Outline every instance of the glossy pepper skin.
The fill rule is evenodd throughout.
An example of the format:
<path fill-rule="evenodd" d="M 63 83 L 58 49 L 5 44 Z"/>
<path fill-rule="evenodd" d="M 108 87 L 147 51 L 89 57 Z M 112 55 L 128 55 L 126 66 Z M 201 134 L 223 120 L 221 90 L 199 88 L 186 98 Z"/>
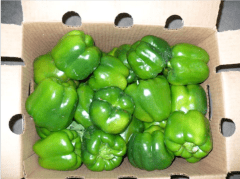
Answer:
<path fill-rule="evenodd" d="M 50 131 L 58 131 L 64 129 L 72 122 L 74 113 L 76 109 L 78 98 L 77 93 L 75 88 L 67 83 L 61 83 L 59 79 L 53 78 L 47 78 L 38 85 L 33 93 L 27 98 L 25 106 L 27 111 L 29 115 L 33 117 L 36 126 L 40 127 L 45 128 Z"/>
<path fill-rule="evenodd" d="M 82 156 L 83 162 L 89 170 L 95 171 L 112 170 L 120 165 L 122 161 L 124 155 L 126 154 L 127 148 L 125 141 L 118 135 L 109 134 L 102 131 L 93 126 L 88 127 L 85 132 L 83 137 L 82 148 Z"/>
<path fill-rule="evenodd" d="M 77 91 L 78 97 L 78 104 L 74 115 L 74 119 L 80 124 L 81 124 L 86 128 L 94 124 L 92 123 L 89 115 L 89 111 L 90 105 L 92 101 L 94 94 L 94 92 L 87 83 L 81 83 L 78 88 Z"/>
<path fill-rule="evenodd" d="M 94 42 L 91 36 L 86 34 L 82 31 L 77 30 L 73 30 L 64 35 L 59 41 L 56 46 L 52 49 L 51 54 L 53 58 L 57 68 L 65 72 L 66 75 L 70 78 L 76 80 L 81 80 L 85 79 L 96 69 L 100 62 L 101 54 L 101 52 L 98 47 L 94 46 Z"/>
<path fill-rule="evenodd" d="M 143 132 L 144 130 L 144 123 L 136 118 L 134 116 L 132 120 L 126 129 L 121 133 L 120 132 L 120 136 L 124 139 L 126 143 L 128 143 L 130 139 L 133 134 L 139 132 Z"/>
<path fill-rule="evenodd" d="M 128 51 L 127 58 L 128 62 L 134 72 L 137 76 L 138 77 L 142 79 L 147 79 L 156 77 L 159 73 L 161 73 L 164 68 L 166 67 L 167 63 L 171 57 L 171 49 L 167 42 L 164 40 L 155 36 L 150 35 L 144 37 L 139 41 L 135 42 L 131 47 L 132 48 Z"/>
<path fill-rule="evenodd" d="M 44 168 L 54 170 L 61 170 L 63 171 L 74 170 L 80 167 L 82 163 L 81 152 L 81 146 L 82 146 L 80 138 L 77 133 L 76 131 L 73 131 L 65 129 L 63 130 L 51 133 L 50 135 L 43 139 L 38 140 L 34 145 L 33 148 L 34 152 L 38 155 L 39 159 L 38 160 L 39 165 Z"/>
<path fill-rule="evenodd" d="M 145 122 L 152 122 L 156 121 L 160 122 L 167 119 L 170 114 L 171 110 L 171 96 L 170 87 L 168 82 L 164 76 L 159 76 L 152 79 L 144 80 L 139 80 L 138 82 L 131 84 L 125 89 L 125 93 L 129 95 L 134 99 L 135 105 L 135 109 L 133 115 L 138 119 Z"/>
<path fill-rule="evenodd" d="M 153 125 L 142 133 L 134 133 L 130 139 L 128 146 L 127 154 L 129 162 L 135 167 L 149 171 L 156 170 L 162 170 L 170 166 L 172 163 L 175 157 L 173 153 L 167 149 L 164 143 L 164 135 L 162 130 L 159 126 L 155 126 Z"/>
<path fill-rule="evenodd" d="M 77 123 L 78 122 L 74 121 L 67 127 L 65 128 L 68 129 L 72 131 L 76 131 L 78 134 L 81 140 L 82 140 L 82 137 L 85 129 L 82 125 Z M 40 138 L 43 139 L 50 135 L 51 134 L 55 132 L 51 131 L 50 131 L 45 128 L 43 128 L 35 126 L 36 130 L 37 133 Z"/>
<path fill-rule="evenodd" d="M 197 110 L 205 115 L 207 112 L 207 99 L 206 94 L 203 88 L 198 84 L 196 85 L 188 85 L 184 86 L 180 85 L 172 85 L 171 88 L 172 108 L 172 112 L 177 111 L 182 111 L 186 113 L 187 111 L 192 110 Z"/>
<path fill-rule="evenodd" d="M 212 142 L 210 126 L 208 119 L 204 117 L 204 115 L 200 112 L 195 110 L 191 110 L 186 113 L 180 111 L 176 111 L 170 114 L 164 133 L 165 143 L 168 149 L 173 152 L 175 156 L 180 156 L 184 158 L 191 163 L 195 163 L 199 161 L 204 157 L 211 151 L 213 146 Z"/>
<path fill-rule="evenodd" d="M 130 66 L 127 59 L 127 54 L 130 49 L 131 49 L 131 45 L 127 44 L 124 44 L 122 45 L 117 48 L 116 47 L 112 49 L 111 53 L 110 54 L 115 57 L 119 59 L 129 70 L 129 74 L 127 78 L 127 83 L 129 84 L 134 82 L 138 79 L 136 75 Z"/>
<path fill-rule="evenodd" d="M 167 119 L 159 122 L 146 122 L 142 123 L 144 124 L 144 130 L 145 130 L 154 125 L 157 126 L 162 127 L 160 128 L 164 131 L 165 128 L 167 123 Z"/>
<path fill-rule="evenodd" d="M 129 70 L 128 69 L 120 60 L 115 57 L 107 55 L 101 58 L 101 62 L 97 69 L 94 71 L 90 78 L 88 82 L 90 87 L 95 91 L 100 89 L 101 88 L 109 87 L 111 86 L 115 86 L 120 88 L 123 90 L 126 88 L 127 84 L 127 78 L 129 74 Z"/>
<path fill-rule="evenodd" d="M 169 82 L 173 85 L 181 85 L 196 84 L 201 83 L 207 79 L 209 75 L 209 69 L 207 65 L 207 64 L 209 60 L 209 56 L 207 52 L 203 49 L 197 46 L 190 44 L 184 43 L 180 43 L 182 44 L 177 44 L 172 47 L 172 59 L 168 62 L 168 66 L 167 78 Z"/>
<path fill-rule="evenodd" d="M 95 92 L 92 103 L 91 103 L 89 111 L 90 111 L 90 118 L 93 124 L 100 128 L 102 130 L 107 133 L 114 134 L 118 134 L 122 132 L 126 129 L 132 118 L 132 114 L 134 110 L 135 105 L 133 99 L 128 95 L 124 93 L 124 91 L 117 87 L 106 87 L 108 88 L 103 88 Z"/>
<path fill-rule="evenodd" d="M 61 81 L 63 82 L 67 82 L 69 79 L 65 73 L 57 68 L 51 55 L 51 53 L 46 53 L 48 54 L 42 55 L 38 57 L 34 60 L 34 79 L 35 83 L 39 84 L 42 81 L 47 78 L 53 77 L 57 78 Z"/>

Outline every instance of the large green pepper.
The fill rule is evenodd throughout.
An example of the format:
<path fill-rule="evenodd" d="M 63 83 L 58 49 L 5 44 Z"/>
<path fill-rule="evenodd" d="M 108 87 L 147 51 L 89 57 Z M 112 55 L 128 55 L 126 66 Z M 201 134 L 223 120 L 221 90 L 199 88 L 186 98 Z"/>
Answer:
<path fill-rule="evenodd" d="M 62 37 L 54 48 L 52 49 L 51 54 L 55 62 L 57 68 L 65 72 L 65 73 L 69 78 L 77 80 L 81 80 L 85 79 L 96 69 L 100 62 L 101 55 L 101 51 L 95 46 L 94 47 L 94 42 L 91 36 L 86 34 L 85 35 L 83 31 L 76 30 L 72 30 L 74 31 L 69 32 Z"/>
<path fill-rule="evenodd" d="M 133 99 L 128 95 L 123 92 L 120 88 L 116 87 L 106 87 L 108 88 L 103 88 L 97 91 L 94 95 L 92 103 L 91 103 L 89 111 L 90 111 L 90 118 L 93 124 L 100 128 L 102 130 L 107 133 L 116 134 L 118 134 L 124 131 L 130 122 L 132 118 L 132 114 L 134 110 L 135 105 Z"/>
<path fill-rule="evenodd" d="M 65 128 L 72 122 L 74 113 L 76 109 L 78 98 L 77 93 L 75 88 L 67 83 L 61 83 L 59 79 L 53 78 L 47 78 L 40 83 L 36 88 L 34 92 L 27 98 L 25 106 L 28 114 L 32 116 L 34 120 L 36 126 L 40 127 L 45 128 L 50 131 L 57 131 Z"/>
<path fill-rule="evenodd" d="M 173 85 L 171 86 L 172 108 L 172 112 L 175 111 L 182 111 L 186 113 L 187 111 L 192 110 L 199 110 L 197 111 L 204 113 L 202 114 L 206 114 L 207 110 L 207 99 L 206 94 L 204 90 L 201 86 L 197 84 L 198 85 L 185 85 L 187 86 L 177 85 L 178 86 Z"/>
<path fill-rule="evenodd" d="M 113 170 L 114 168 L 118 167 L 121 163 L 124 155 L 126 154 L 127 148 L 125 141 L 118 135 L 109 134 L 102 131 L 93 126 L 88 127 L 85 132 L 83 137 L 82 148 L 82 159 L 87 168 L 93 171 Z"/>
<path fill-rule="evenodd" d="M 75 112 L 74 117 L 77 122 L 81 124 L 86 128 L 94 124 L 91 121 L 89 114 L 89 108 L 93 98 L 94 94 L 94 92 L 87 83 L 81 83 L 78 88 L 77 91 L 79 99 L 77 107 Z"/>
<path fill-rule="evenodd" d="M 168 63 L 168 67 L 167 78 L 169 82 L 170 83 L 174 85 L 181 85 L 196 84 L 201 83 L 207 79 L 209 75 L 209 69 L 207 65 L 207 64 L 209 60 L 209 56 L 207 52 L 203 49 L 197 46 L 190 44 L 184 43 L 180 43 L 182 44 L 177 44 L 172 47 L 172 58 Z"/>
<path fill-rule="evenodd" d="M 70 170 L 74 170 L 80 167 L 82 162 L 81 155 L 81 141 L 76 131 L 73 131 L 65 129 L 63 130 L 51 133 L 50 135 L 43 139 L 38 140 L 34 145 L 33 148 L 34 152 L 39 156 L 38 162 L 41 167 L 48 169 L 57 170 L 61 170 L 65 171 Z"/>
<path fill-rule="evenodd" d="M 131 49 L 131 45 L 127 44 L 124 44 L 122 45 L 117 48 L 116 47 L 111 50 L 108 54 L 109 54 L 117 58 L 122 61 L 122 62 L 129 70 L 129 74 L 127 78 L 128 85 L 130 83 L 136 82 L 135 81 L 138 79 L 136 75 L 132 69 L 131 68 L 128 62 L 127 58 L 127 54 L 130 49 Z"/>
<path fill-rule="evenodd" d="M 207 155 L 212 149 L 212 140 L 211 135 L 210 124 L 208 120 L 201 112 L 195 110 L 191 110 L 186 113 L 180 111 L 176 111 L 171 114 L 168 119 L 164 134 L 165 142 L 167 148 L 173 152 L 175 156 L 180 156 L 186 159 L 188 162 L 193 163 L 197 162 Z"/>
<path fill-rule="evenodd" d="M 144 80 L 139 80 L 138 82 L 131 84 L 125 89 L 125 93 L 129 95 L 134 99 L 135 105 L 135 109 L 133 114 L 136 118 L 145 122 L 150 122 L 159 121 L 159 122 L 167 119 L 170 114 L 171 110 L 171 98 L 170 87 L 168 82 L 164 76 L 159 76 L 157 77 L 152 79 Z"/>
<path fill-rule="evenodd" d="M 139 78 L 143 79 L 147 79 L 156 77 L 166 66 L 171 57 L 171 49 L 168 43 L 164 40 L 155 36 L 150 35 L 143 37 L 141 40 L 134 43 L 131 48 L 128 52 L 127 59 L 129 64 L 134 72 Z"/>
<path fill-rule="evenodd" d="M 101 62 L 97 69 L 95 70 L 89 80 L 89 85 L 93 90 L 97 90 L 101 88 L 112 86 L 115 86 L 120 88 L 123 90 L 126 88 L 127 84 L 127 78 L 129 74 L 129 70 L 128 69 L 120 60 L 115 57 L 107 55 L 101 58 Z"/>
<path fill-rule="evenodd" d="M 134 116 L 131 122 L 125 130 L 121 133 L 120 132 L 120 136 L 124 139 L 127 144 L 133 134 L 139 132 L 143 132 L 144 130 L 144 123 L 136 118 Z"/>
<path fill-rule="evenodd" d="M 162 170 L 170 166 L 175 158 L 173 153 L 167 149 L 164 143 L 164 135 L 162 130 L 159 126 L 155 126 L 153 125 L 142 133 L 134 133 L 130 139 L 128 146 L 127 155 L 130 163 L 135 167 L 149 171 L 156 170 Z"/>

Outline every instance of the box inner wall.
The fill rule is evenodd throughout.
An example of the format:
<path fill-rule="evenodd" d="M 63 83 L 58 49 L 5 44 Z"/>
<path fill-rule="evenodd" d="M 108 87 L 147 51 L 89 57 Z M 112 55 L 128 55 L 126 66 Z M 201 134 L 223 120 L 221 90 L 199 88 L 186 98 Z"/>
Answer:
<path fill-rule="evenodd" d="M 132 44 L 146 35 L 154 35 L 164 39 L 171 45 L 184 42 L 198 45 L 207 50 L 210 56 L 209 69 L 210 67 L 210 77 L 202 85 L 206 91 L 207 84 L 211 89 L 211 96 L 215 100 L 219 94 L 222 95 L 221 86 L 221 77 L 214 72 L 215 64 L 219 64 L 218 49 L 216 35 L 216 30 L 208 28 L 192 27 L 186 27 L 176 30 L 166 30 L 163 26 L 143 25 L 135 25 L 130 28 L 118 28 L 111 24 L 84 24 L 79 27 L 69 27 L 60 23 L 55 22 L 47 23 L 43 22 L 33 23 L 23 23 L 23 59 L 26 65 L 23 69 L 22 88 L 22 107 L 25 118 L 25 125 L 22 142 L 23 144 L 23 151 L 24 169 L 27 176 L 31 178 L 44 178 L 48 177 L 55 178 L 62 178 L 72 176 L 77 176 L 87 178 L 117 178 L 120 176 L 133 176 L 137 178 L 145 178 L 168 177 L 172 174 L 184 174 L 188 176 L 201 175 L 217 175 L 226 173 L 226 152 L 224 147 L 225 139 L 219 132 L 219 110 L 215 109 L 215 106 L 222 107 L 214 100 L 213 105 L 213 117 L 211 120 L 211 125 L 214 142 L 214 148 L 208 157 L 195 164 L 191 164 L 178 157 L 168 169 L 160 171 L 146 172 L 132 167 L 126 158 L 121 166 L 114 170 L 109 172 L 102 172 L 97 174 L 88 170 L 83 164 L 77 171 L 65 172 L 53 171 L 44 169 L 38 166 L 37 162 L 37 158 L 32 149 L 33 144 L 39 139 L 36 133 L 33 121 L 26 112 L 25 107 L 25 102 L 28 96 L 29 82 L 33 90 L 33 62 L 35 58 L 48 52 L 55 46 L 60 38 L 66 33 L 72 30 L 82 30 L 93 37 L 95 43 L 102 51 L 107 52 L 113 48 L 125 44 Z"/>

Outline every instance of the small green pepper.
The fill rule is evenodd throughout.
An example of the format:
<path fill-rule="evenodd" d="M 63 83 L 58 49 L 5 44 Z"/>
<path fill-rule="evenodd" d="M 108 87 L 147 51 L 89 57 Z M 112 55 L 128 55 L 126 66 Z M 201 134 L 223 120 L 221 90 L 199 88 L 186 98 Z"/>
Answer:
<path fill-rule="evenodd" d="M 66 75 L 70 78 L 76 80 L 82 80 L 87 78 L 98 66 L 100 62 L 101 54 L 101 52 L 98 47 L 94 46 L 94 42 L 91 36 L 86 34 L 85 35 L 83 31 L 76 30 L 72 30 L 74 31 L 69 32 L 62 37 L 54 48 L 52 49 L 51 54 L 53 58 L 57 68 L 65 72 Z"/>
<path fill-rule="evenodd" d="M 171 110 L 171 95 L 169 83 L 165 77 L 160 75 L 156 77 L 151 79 L 145 80 L 140 80 L 135 83 L 130 84 L 125 90 L 125 93 L 129 95 L 134 99 L 135 105 L 135 109 L 133 115 L 138 119 L 145 122 L 152 122 L 156 121 L 160 122 L 167 119 L 170 114 Z"/>
<path fill-rule="evenodd" d="M 160 126 L 157 126 L 153 125 L 147 129 L 142 133 L 134 133 L 130 139 L 128 146 L 127 155 L 130 163 L 135 167 L 149 171 L 156 170 L 162 170 L 170 166 L 175 158 L 173 153 L 169 150 L 166 147 L 164 143 L 164 135 L 162 130 Z"/>
<path fill-rule="evenodd" d="M 167 74 L 167 78 L 170 84 L 175 85 L 181 85 L 196 84 L 204 82 L 208 77 L 209 75 L 209 69 L 207 65 L 207 64 L 209 60 L 209 56 L 207 52 L 203 49 L 197 46 L 190 44 L 184 43 L 180 43 L 182 44 L 177 44 L 172 47 L 172 59 L 169 61 L 167 66 L 168 70 Z"/>
<path fill-rule="evenodd" d="M 138 77 L 142 79 L 147 79 L 156 77 L 166 66 L 171 57 L 171 49 L 168 43 L 164 40 L 155 36 L 150 35 L 144 37 L 139 41 L 135 42 L 131 47 L 132 48 L 128 51 L 127 58 L 128 62 L 134 72 L 137 76 Z"/>
<path fill-rule="evenodd" d="M 98 90 L 98 89 L 107 87 L 114 86 L 121 88 L 123 90 L 126 88 L 127 84 L 127 78 L 129 74 L 129 70 L 128 69 L 120 60 L 115 57 L 107 55 L 101 58 L 101 62 L 97 69 L 94 71 L 89 80 L 89 86 L 94 90 Z"/>
<path fill-rule="evenodd" d="M 172 85 L 171 88 L 172 108 L 172 112 L 177 111 L 182 111 L 186 113 L 187 111 L 192 110 L 197 110 L 205 115 L 207 111 L 207 99 L 206 94 L 203 88 L 198 84 L 196 85 L 185 85 L 187 86 L 179 85 Z"/>
<path fill-rule="evenodd" d="M 212 149 L 213 146 L 210 127 L 210 124 L 208 120 L 201 112 L 195 110 L 191 110 L 186 113 L 180 111 L 176 111 L 171 114 L 168 119 L 167 126 L 166 124 L 164 135 L 165 143 L 168 149 L 173 152 L 175 156 L 180 156 L 184 158 L 191 163 L 195 163 L 199 161 L 204 157 L 207 156 Z"/>
<path fill-rule="evenodd" d="M 53 132 L 50 135 L 43 139 L 38 140 L 34 145 L 33 148 L 34 152 L 38 155 L 38 162 L 40 166 L 47 169 L 56 170 L 68 171 L 69 170 L 74 170 L 80 167 L 82 163 L 81 152 L 81 146 L 82 146 L 80 138 L 77 133 L 76 131 L 73 131 L 65 129 L 64 130 Z"/>
<path fill-rule="evenodd" d="M 82 148 L 82 156 L 83 162 L 86 166 L 89 169 L 93 171 L 99 171 L 108 170 L 106 171 L 112 170 L 120 165 L 122 161 L 124 155 L 126 154 L 127 148 L 125 141 L 118 135 L 109 134 L 102 131 L 93 126 L 89 126 L 86 130 L 83 137 Z"/>
<path fill-rule="evenodd" d="M 40 127 L 45 128 L 50 131 L 56 131 L 64 129 L 72 122 L 73 118 L 77 105 L 78 100 L 78 96 L 75 88 L 67 83 L 63 83 L 59 80 L 55 78 L 47 78 L 40 83 L 36 88 L 34 92 L 27 98 L 25 105 L 28 114 L 32 116 L 36 126 Z"/>
<path fill-rule="evenodd" d="M 133 99 L 128 95 L 123 92 L 120 88 L 116 87 L 106 87 L 108 88 L 103 88 L 97 91 L 94 95 L 92 103 L 91 103 L 89 111 L 90 111 L 90 118 L 93 124 L 95 125 L 105 132 L 108 133 L 114 134 L 118 134 L 122 132 L 126 129 L 132 118 L 132 114 L 134 110 L 135 105 Z"/>

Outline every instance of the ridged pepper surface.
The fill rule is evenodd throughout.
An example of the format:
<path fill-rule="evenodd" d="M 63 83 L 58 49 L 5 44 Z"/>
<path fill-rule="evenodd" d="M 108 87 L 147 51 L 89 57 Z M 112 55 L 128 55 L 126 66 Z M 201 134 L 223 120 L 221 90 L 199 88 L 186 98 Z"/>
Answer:
<path fill-rule="evenodd" d="M 127 148 L 125 141 L 119 135 L 115 135 L 106 133 L 101 130 L 97 129 L 95 126 L 91 126 L 86 129 L 86 130 L 83 137 L 82 148 L 82 156 L 83 162 L 89 170 L 95 171 L 112 170 L 120 165 L 122 161 L 124 155 L 126 154 Z"/>
<path fill-rule="evenodd" d="M 81 80 L 85 79 L 96 69 L 100 62 L 101 54 L 101 52 L 98 47 L 94 46 L 94 42 L 91 36 L 86 34 L 82 31 L 77 30 L 73 30 L 64 35 L 59 41 L 56 46 L 52 49 L 51 54 L 53 58 L 57 68 L 65 72 L 66 75 L 70 78 L 76 80 Z"/>
<path fill-rule="evenodd" d="M 126 129 L 121 133 L 120 132 L 120 136 L 124 139 L 126 143 L 128 143 L 130 139 L 133 134 L 139 132 L 143 132 L 144 130 L 144 122 L 141 121 L 134 117 L 133 118 L 132 120 Z"/>
<path fill-rule="evenodd" d="M 167 119 L 170 114 L 171 110 L 171 98 L 170 87 L 168 82 L 164 76 L 158 76 L 152 79 L 144 80 L 140 80 L 135 83 L 131 84 L 125 89 L 125 93 L 129 95 L 134 99 L 135 105 L 135 109 L 133 114 L 136 118 L 145 122 L 152 122 L 156 121 L 160 122 Z"/>
<path fill-rule="evenodd" d="M 106 87 L 108 88 L 103 88 L 95 92 L 92 103 L 91 103 L 89 111 L 90 113 L 90 118 L 93 124 L 100 128 L 102 130 L 107 133 L 116 134 L 118 134 L 124 131 L 127 127 L 131 121 L 133 112 L 135 107 L 133 99 L 128 95 L 124 93 L 124 91 L 117 87 Z"/>
<path fill-rule="evenodd" d="M 144 37 L 139 41 L 135 42 L 131 47 L 127 54 L 127 59 L 129 64 L 136 75 L 141 79 L 147 79 L 156 77 L 166 66 L 171 57 L 171 49 L 168 43 L 164 40 L 155 36 L 149 35 Z"/>
<path fill-rule="evenodd" d="M 94 90 L 98 90 L 98 89 L 107 87 L 114 86 L 121 88 L 123 90 L 126 88 L 127 84 L 127 78 L 129 74 L 129 70 L 128 69 L 118 58 L 108 55 L 105 56 L 101 58 L 101 62 L 97 69 L 94 71 L 90 78 L 88 82 L 90 87 Z"/>
<path fill-rule="evenodd" d="M 76 89 L 71 85 L 67 83 L 63 83 L 59 80 L 55 78 L 47 78 L 38 85 L 35 90 L 27 99 L 25 104 L 28 114 L 33 117 L 36 126 L 40 127 L 45 128 L 50 131 L 56 131 L 64 129 L 72 122 L 73 118 L 76 108 L 78 100 Z"/>
<path fill-rule="evenodd" d="M 200 161 L 203 157 L 207 156 L 212 149 L 213 146 L 209 120 L 200 112 L 195 110 L 191 110 L 186 113 L 179 111 L 174 112 L 169 116 L 167 124 L 165 128 L 164 136 L 166 145 L 169 150 L 173 152 L 175 156 L 179 156 L 185 158 L 188 162 L 193 163 Z"/>
<path fill-rule="evenodd" d="M 156 170 L 162 170 L 170 166 L 172 163 L 175 157 L 173 153 L 167 149 L 164 143 L 164 135 L 162 130 L 160 126 L 157 126 L 153 125 L 142 133 L 134 133 L 130 139 L 128 146 L 127 154 L 129 162 L 135 167 L 149 171 Z"/>
<path fill-rule="evenodd" d="M 175 85 L 181 85 L 196 84 L 204 82 L 208 77 L 209 75 L 209 69 L 207 64 L 209 60 L 209 56 L 207 52 L 203 49 L 197 46 L 190 44 L 184 43 L 180 43 L 182 44 L 177 44 L 172 47 L 172 59 L 168 62 L 167 69 L 167 78 L 170 84 Z"/>
<path fill-rule="evenodd" d="M 90 105 L 92 101 L 94 94 L 94 92 L 87 83 L 81 83 L 78 88 L 77 91 L 78 97 L 78 104 L 74 115 L 74 119 L 80 124 L 84 126 L 86 128 L 94 124 L 92 123 L 89 115 L 89 111 Z"/>
<path fill-rule="evenodd" d="M 129 74 L 127 78 L 127 80 L 128 84 L 132 83 L 136 81 L 138 79 L 136 75 L 130 66 L 127 59 L 127 54 L 130 49 L 131 49 L 131 45 L 127 44 L 124 44 L 118 47 L 113 48 L 108 54 L 113 56 L 119 59 L 129 70 Z"/>
<path fill-rule="evenodd" d="M 81 140 L 76 131 L 73 131 L 65 129 L 64 130 L 53 132 L 45 138 L 39 140 L 34 144 L 33 148 L 34 152 L 38 155 L 38 162 L 40 166 L 47 169 L 56 170 L 68 171 L 69 170 L 74 170 L 80 167 L 82 163 L 81 152 L 81 147 L 82 145 Z"/>
<path fill-rule="evenodd" d="M 171 89 L 172 107 L 172 112 L 177 111 L 182 111 L 186 113 L 187 111 L 192 110 L 197 110 L 205 115 L 207 111 L 207 99 L 206 94 L 203 88 L 198 84 L 196 85 L 185 85 L 187 86 L 179 85 L 171 85 Z"/>

